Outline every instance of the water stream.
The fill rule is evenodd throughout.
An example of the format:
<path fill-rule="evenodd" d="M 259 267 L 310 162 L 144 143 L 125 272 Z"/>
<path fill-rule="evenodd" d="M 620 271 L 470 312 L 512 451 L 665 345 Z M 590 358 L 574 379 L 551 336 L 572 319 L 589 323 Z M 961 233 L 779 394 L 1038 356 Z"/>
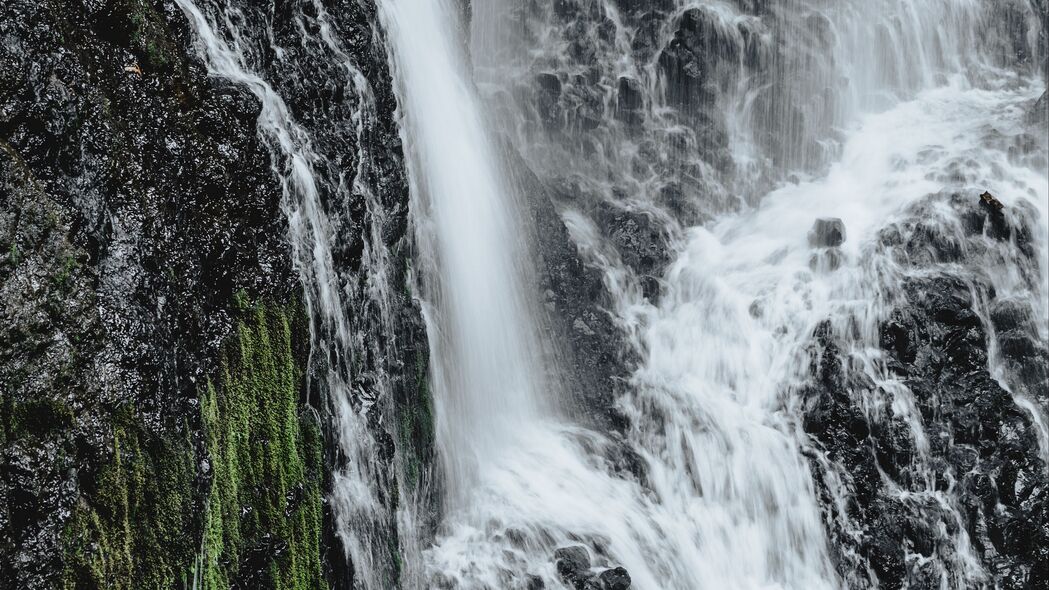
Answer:
<path fill-rule="evenodd" d="M 637 589 L 826 589 L 847 587 L 834 561 L 811 466 L 824 465 L 837 503 L 846 503 L 849 475 L 821 454 L 800 426 L 813 334 L 824 321 L 881 394 L 856 392 L 873 414 L 887 391 L 892 414 L 907 420 L 918 450 L 915 464 L 932 474 L 925 429 L 910 390 L 887 369 L 877 334 L 913 269 L 901 264 L 878 239 L 882 230 L 920 217 L 948 235 L 960 224 L 945 195 L 990 190 L 1006 205 L 1033 218 L 1040 261 L 1049 257 L 1049 179 L 1046 138 L 1029 139 L 1028 110 L 1046 88 L 1033 59 L 1009 63 L 1002 54 L 1037 55 L 1035 36 L 1016 41 L 991 0 L 799 0 L 782 3 L 664 0 L 653 13 L 639 3 L 616 0 L 474 0 L 472 21 L 455 0 L 378 0 L 398 95 L 430 357 L 443 499 L 440 527 L 432 545 L 401 529 L 402 557 L 389 547 L 394 520 L 382 498 L 384 477 L 366 400 L 354 391 L 353 302 L 331 252 L 340 237 L 325 204 L 363 197 L 376 220 L 368 245 L 371 298 L 384 307 L 381 207 L 364 181 L 350 187 L 327 181 L 319 169 L 329 164 L 272 85 L 261 77 L 244 15 L 236 9 L 176 0 L 192 24 L 212 75 L 247 87 L 263 105 L 258 127 L 274 153 L 296 263 L 305 291 L 341 456 L 330 501 L 358 588 L 390 588 L 394 559 L 404 587 L 475 588 L 564 588 L 552 557 L 559 547 L 583 545 L 597 571 L 623 566 Z M 574 188 L 556 204 L 580 256 L 603 275 L 610 313 L 639 360 L 616 407 L 630 420 L 622 433 L 575 422 L 563 409 L 568 392 L 535 290 L 537 244 L 530 240 L 529 199 L 539 198 L 514 182 L 522 164 L 552 186 Z M 989 243 L 983 271 L 938 262 L 920 270 L 960 274 L 993 286 L 998 296 L 1029 301 L 1042 326 L 1049 325 L 1049 261 L 1036 268 Z M 626 264 L 593 212 L 602 208 L 644 215 L 660 224 L 672 262 L 654 272 Z M 946 524 L 937 559 L 943 587 L 986 587 L 990 578 L 963 527 Z M 354 85 L 358 122 L 369 117 L 370 90 L 326 19 L 323 3 L 313 1 L 303 34 L 341 64 Z M 992 344 L 990 368 L 1039 427 L 1043 454 L 1049 457 L 1045 410 L 1019 386 Z M 916 489 L 891 488 L 904 502 L 934 502 L 948 521 L 963 521 L 957 498 L 930 477 Z M 840 246 L 813 245 L 811 231 L 817 218 L 840 218 L 847 236 Z M 1010 1 L 1009 23 L 1037 20 L 1034 4 Z M 609 459 L 626 448 L 642 465 L 634 474 Z"/>
<path fill-rule="evenodd" d="M 990 136 L 1022 137 L 1026 110 L 1045 88 L 1039 79 L 1002 68 L 987 32 L 994 20 L 993 5 L 975 0 L 786 3 L 762 19 L 727 2 L 672 2 L 666 24 L 691 20 L 725 65 L 708 78 L 717 97 L 698 106 L 674 95 L 655 58 L 630 44 L 640 25 L 625 3 L 583 2 L 531 7 L 490 0 L 474 2 L 473 56 L 481 102 L 469 76 L 457 6 L 445 1 L 385 0 L 384 17 L 396 63 L 423 239 L 433 245 L 437 319 L 430 326 L 441 334 L 436 368 L 441 444 L 453 504 L 445 515 L 441 535 L 421 565 L 433 586 L 472 588 L 562 587 L 551 557 L 558 546 L 584 544 L 598 569 L 625 566 L 636 588 L 839 588 L 846 584 L 835 571 L 806 453 L 814 452 L 800 426 L 800 387 L 810 378 L 806 353 L 816 327 L 826 319 L 873 381 L 894 394 L 894 412 L 909 419 L 920 448 L 924 430 L 907 388 L 888 374 L 878 348 L 878 331 L 907 273 L 877 244 L 880 230 L 915 215 L 913 207 L 944 191 L 990 189 L 1008 205 L 1035 209 L 1043 253 L 1049 212 L 1043 141 L 1032 158 L 1017 158 L 1006 142 L 988 148 Z M 620 407 L 632 421 L 625 441 L 645 461 L 645 481 L 618 473 L 606 459 L 617 439 L 537 409 L 536 401 L 557 393 L 545 376 L 557 367 L 537 366 L 536 349 L 520 267 L 529 254 L 514 212 L 520 209 L 491 138 L 504 133 L 539 174 L 573 179 L 595 200 L 665 219 L 678 256 L 661 277 L 658 302 L 643 295 L 633 270 L 622 264 L 585 208 L 564 203 L 562 214 L 580 250 L 603 270 L 620 325 L 643 356 Z M 943 562 L 944 581 L 951 587 L 977 587 L 989 579 L 963 528 L 954 525 Z M 821 217 L 842 219 L 848 239 L 829 255 L 809 242 L 813 222 Z M 660 199 L 671 180 L 681 189 L 677 194 L 706 222 L 696 226 L 666 210 Z M 1045 267 L 1035 291 L 1004 273 L 990 278 L 998 290 L 1045 302 Z M 924 491 L 899 493 L 935 501 L 957 524 L 962 521 L 955 498 L 930 483 Z M 719 163 L 696 117 L 725 121 L 719 141 L 732 161 Z M 641 122 L 624 116 L 615 99 L 635 79 Z M 577 109 L 537 112 L 536 83 Z M 675 34 L 669 24 L 654 32 L 660 48 Z M 1016 400 L 1044 422 L 1039 410 L 1019 396 Z"/>

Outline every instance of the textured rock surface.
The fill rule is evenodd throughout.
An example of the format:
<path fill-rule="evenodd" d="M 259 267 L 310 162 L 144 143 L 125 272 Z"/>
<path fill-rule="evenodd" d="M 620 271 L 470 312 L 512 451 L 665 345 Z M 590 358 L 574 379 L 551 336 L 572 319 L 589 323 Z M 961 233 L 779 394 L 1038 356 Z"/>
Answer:
<path fill-rule="evenodd" d="M 209 587 L 317 588 L 325 575 L 346 585 L 352 574 L 329 527 L 323 498 L 332 461 L 322 398 L 306 389 L 311 332 L 291 262 L 276 163 L 255 125 L 261 106 L 247 90 L 208 76 L 185 16 L 174 2 L 159 0 L 12 0 L 0 8 L 0 355 L 0 588 L 180 588 L 195 573 Z M 391 369 L 396 385 L 373 419 L 391 445 L 400 445 L 417 486 L 433 449 L 425 380 L 425 340 L 409 288 L 407 199 L 385 53 L 372 31 L 375 10 L 369 3 L 324 2 L 375 94 L 376 117 L 367 123 L 370 165 L 358 167 L 356 100 L 340 63 L 298 42 L 304 21 L 316 32 L 316 15 L 284 5 L 243 12 L 245 18 L 269 22 L 271 34 L 293 52 L 286 61 L 265 55 L 263 76 L 272 79 L 328 161 L 323 173 L 340 182 L 353 182 L 353 170 L 365 170 L 385 209 L 381 237 L 394 255 L 387 280 L 398 286 L 394 308 L 397 339 L 361 353 L 362 392 L 370 376 Z M 337 253 L 341 269 L 360 284 L 369 214 L 362 201 L 330 204 L 344 236 Z M 381 311 L 362 302 L 357 327 L 375 334 Z"/>
<path fill-rule="evenodd" d="M 203 499 L 197 491 L 208 479 L 197 467 L 204 459 L 198 397 L 206 377 L 216 371 L 219 348 L 232 328 L 232 295 L 243 289 L 257 299 L 287 300 L 294 291 L 279 210 L 279 189 L 271 175 L 269 157 L 256 135 L 254 121 L 259 107 L 239 89 L 214 86 L 188 54 L 189 36 L 182 15 L 169 5 L 132 2 L 12 2 L 2 7 L 0 130 L 4 176 L 2 247 L 9 254 L 3 266 L 2 411 L 6 431 L 3 459 L 3 512 L 10 521 L 0 545 L 4 587 L 33 588 L 64 584 L 121 588 L 167 586 L 182 580 L 199 548 Z"/>
<path fill-rule="evenodd" d="M 919 205 L 914 218 L 882 232 L 881 245 L 914 273 L 903 280 L 902 292 L 880 328 L 879 342 L 889 376 L 907 390 L 890 391 L 872 381 L 848 353 L 828 322 L 817 329 L 811 360 L 813 383 L 807 388 L 803 427 L 828 459 L 839 466 L 845 489 L 843 505 L 835 503 L 834 480 L 815 457 L 812 463 L 842 574 L 851 585 L 865 587 L 876 577 L 882 588 L 940 588 L 942 578 L 949 586 L 966 583 L 937 568 L 935 563 L 957 563 L 950 538 L 965 537 L 986 578 L 997 580 L 1003 588 L 1040 588 L 1049 583 L 1049 476 L 1033 418 L 991 374 L 988 355 L 995 337 L 1013 391 L 1026 396 L 1044 413 L 1049 407 L 1049 388 L 1045 368 L 1049 355 L 1029 312 L 1014 301 L 997 299 L 993 287 L 978 278 L 993 261 L 999 243 L 1015 255 L 1020 268 L 1035 261 L 1029 245 L 1032 212 L 1026 210 L 998 212 L 969 195 L 932 197 L 929 207 L 944 201 L 958 213 L 960 236 L 942 233 L 923 223 L 930 213 Z M 907 417 L 905 399 L 912 399 L 917 415 Z M 939 272 L 920 272 L 924 268 L 941 268 Z M 939 262 L 963 265 L 938 267 Z"/>

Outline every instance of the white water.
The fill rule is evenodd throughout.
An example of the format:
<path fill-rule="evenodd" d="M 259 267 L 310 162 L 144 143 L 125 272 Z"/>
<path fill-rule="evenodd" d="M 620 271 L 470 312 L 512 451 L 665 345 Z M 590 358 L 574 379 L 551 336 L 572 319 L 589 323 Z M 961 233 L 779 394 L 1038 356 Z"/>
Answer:
<path fill-rule="evenodd" d="M 542 365 L 536 325 L 528 299 L 527 247 L 514 188 L 506 184 L 496 145 L 490 140 L 456 31 L 458 12 L 450 0 L 385 0 L 380 3 L 381 17 L 390 39 L 404 116 L 403 127 L 418 230 L 419 258 L 427 274 L 426 297 L 431 313 L 427 319 L 432 343 L 432 378 L 437 416 L 438 447 L 446 470 L 449 510 L 467 507 L 478 474 L 498 461 L 505 448 L 514 445 L 514 437 L 545 412 L 544 391 L 548 385 Z"/>
<path fill-rule="evenodd" d="M 912 216 L 906 209 L 943 190 L 990 190 L 1011 208 L 1034 207 L 1041 261 L 1049 254 L 1049 187 L 1044 136 L 1017 153 L 1024 111 L 1045 85 L 1003 70 L 976 50 L 989 3 L 972 0 L 801 1 L 783 9 L 785 50 L 799 49 L 781 74 L 798 78 L 778 100 L 798 105 L 812 117 L 802 129 L 782 121 L 783 109 L 760 107 L 761 84 L 741 64 L 718 82 L 728 90 L 711 113 L 727 120 L 736 167 L 727 179 L 699 156 L 704 140 L 670 113 L 653 63 L 631 62 L 626 27 L 618 16 L 614 49 L 600 59 L 615 66 L 601 85 L 608 104 L 616 77 L 626 73 L 644 80 L 647 144 L 606 115 L 603 126 L 586 137 L 546 137 L 528 124 L 507 98 L 517 72 L 493 57 L 506 37 L 489 34 L 484 44 L 493 54 L 476 54 L 485 88 L 501 102 L 494 109 L 476 96 L 452 0 L 381 0 L 381 16 L 392 47 L 412 182 L 446 498 L 441 537 L 421 555 L 407 554 L 402 583 L 412 588 L 457 582 L 459 588 L 519 588 L 538 575 L 548 588 L 561 588 L 551 558 L 555 547 L 583 543 L 599 568 L 625 565 L 638 589 L 811 589 L 844 587 L 834 570 L 803 450 L 813 452 L 797 424 L 797 387 L 807 378 L 805 348 L 817 323 L 829 317 L 851 356 L 891 397 L 889 411 L 910 421 L 922 462 L 928 462 L 924 431 L 910 392 L 884 369 L 876 329 L 907 272 L 873 244 L 878 230 Z M 609 202 L 622 198 L 612 188 L 628 187 L 625 207 L 652 211 L 674 225 L 654 201 L 670 174 L 687 178 L 683 199 L 719 216 L 700 226 L 671 228 L 681 239 L 657 305 L 645 300 L 632 270 L 624 266 L 584 211 L 565 210 L 565 220 L 581 251 L 604 272 L 618 321 L 644 358 L 621 405 L 633 423 L 625 443 L 566 421 L 558 414 L 558 367 L 547 362 L 531 295 L 533 279 L 519 189 L 508 182 L 495 131 L 503 130 L 541 176 L 574 175 Z M 263 102 L 260 130 L 273 148 L 295 255 L 314 320 L 314 351 L 332 359 L 325 379 L 346 463 L 335 475 L 336 524 L 361 588 L 389 588 L 388 521 L 375 484 L 383 467 L 347 376 L 355 348 L 348 303 L 330 249 L 339 239 L 323 207 L 316 168 L 323 159 L 273 87 L 254 72 L 244 22 L 233 9 L 201 11 L 191 0 L 177 0 L 199 37 L 212 74 L 246 86 Z M 1036 289 L 1019 279 L 1018 261 L 1006 253 L 971 273 L 994 284 L 999 294 L 1033 301 L 1042 326 L 1049 320 L 1049 269 L 1039 268 Z M 978 587 L 989 580 L 963 531 L 944 541 L 952 550 L 939 556 L 946 587 Z M 816 216 L 843 218 L 848 236 L 837 271 L 812 266 L 807 234 Z M 786 161 L 813 166 L 796 172 L 804 179 L 753 199 L 730 187 L 760 187 L 751 175 L 786 176 L 772 151 L 813 150 L 819 153 Z M 365 117 L 370 91 L 327 24 L 322 5 L 313 3 L 318 37 L 354 81 Z M 773 35 L 727 2 L 678 2 L 716 13 L 726 35 L 742 43 L 745 28 Z M 614 471 L 608 458 L 624 443 L 644 459 L 646 482 Z M 824 15 L 836 40 L 828 48 L 807 46 L 804 16 Z M 959 515 L 950 492 L 937 492 L 930 482 L 925 490 L 899 493 L 917 504 L 931 498 L 953 519 Z M 564 48 L 552 27 L 531 54 L 557 63 Z M 376 232 L 368 256 L 380 271 L 385 259 Z M 353 186 L 376 216 L 382 211 L 366 186 Z M 932 203 L 944 228 L 957 224 L 952 211 Z M 782 134 L 786 148 L 764 146 L 766 133 Z M 1036 414 L 1043 410 L 1017 391 L 1017 404 Z M 474 0 L 482 16 L 507 6 Z M 381 308 L 385 287 L 378 271 L 372 285 Z M 1044 453 L 1049 456 L 1045 416 L 1038 416 Z M 684 149 L 662 147 L 682 135 Z M 922 270 L 959 272 L 949 264 Z M 486 115 L 489 109 L 505 115 L 501 123 Z"/>
<path fill-rule="evenodd" d="M 392 577 L 389 545 L 393 519 L 380 496 L 385 468 L 374 435 L 367 422 L 372 400 L 389 398 L 382 379 L 374 382 L 379 391 L 355 391 L 355 358 L 362 348 L 353 326 L 354 296 L 371 299 L 381 311 L 380 325 L 372 328 L 386 338 L 391 338 L 386 276 L 387 255 L 381 236 L 385 215 L 373 189 L 367 185 L 366 119 L 374 116 L 373 94 L 364 75 L 357 69 L 333 31 L 328 13 L 318 0 L 306 0 L 296 7 L 300 24 L 310 18 L 317 38 L 307 39 L 331 54 L 352 86 L 351 104 L 359 154 L 351 183 L 328 181 L 317 171 L 327 163 L 325 157 L 314 149 L 309 132 L 298 123 L 282 97 L 254 68 L 261 68 L 252 37 L 262 31 L 250 30 L 245 13 L 235 5 L 195 3 L 191 0 L 177 0 L 199 41 L 210 75 L 247 88 L 261 102 L 258 129 L 273 155 L 274 173 L 283 187 L 282 209 L 288 220 L 292 259 L 303 286 L 312 336 L 311 378 L 318 379 L 338 436 L 339 465 L 335 467 L 332 498 L 336 531 L 344 545 L 346 559 L 354 564 L 357 587 L 371 589 L 388 588 Z M 364 199 L 371 220 L 364 246 L 365 267 L 357 278 L 363 286 L 347 284 L 334 262 L 333 249 L 340 239 L 322 196 L 344 208 L 354 199 Z M 203 547 L 205 559 L 217 558 L 220 547 Z M 283 59 L 281 48 L 272 48 L 278 59 Z M 308 37 L 305 25 L 299 31 Z"/>
<path fill-rule="evenodd" d="M 889 411 L 911 424 L 922 465 L 929 461 L 923 426 L 909 391 L 883 367 L 877 331 L 908 272 L 875 243 L 879 230 L 915 215 L 907 209 L 942 191 L 991 191 L 1010 207 L 1034 207 L 1041 260 L 1049 253 L 1049 183 L 1044 136 L 1017 156 L 1026 111 L 1045 84 L 1003 70 L 975 49 L 989 6 L 976 0 L 813 3 L 797 14 L 824 16 L 835 36 L 826 60 L 815 67 L 811 46 L 787 74 L 798 77 L 782 100 L 808 100 L 806 92 L 833 90 L 832 104 L 819 103 L 813 128 L 795 129 L 766 113 L 718 104 L 716 114 L 738 122 L 732 137 L 741 175 L 775 164 L 755 137 L 763 131 L 788 135 L 788 147 L 815 140 L 828 146 L 820 159 L 798 158 L 796 164 L 835 159 L 817 179 L 781 185 L 751 207 L 729 208 L 709 224 L 683 229 L 679 255 L 666 272 L 658 306 L 644 299 L 631 270 L 623 266 L 584 212 L 567 210 L 564 218 L 581 251 L 604 272 L 619 321 L 644 357 L 620 406 L 632 420 L 626 443 L 645 460 L 646 482 L 615 472 L 608 459 L 619 442 L 541 410 L 554 368 L 539 366 L 524 281 L 528 276 L 514 187 L 505 185 L 503 168 L 463 62 L 454 6 L 445 1 L 385 0 L 383 14 L 395 54 L 421 241 L 432 240 L 431 323 L 440 442 L 451 498 L 440 537 L 421 563 L 432 586 L 466 588 L 525 588 L 536 575 L 549 588 L 562 588 L 551 559 L 555 547 L 588 545 L 597 568 L 625 566 L 638 589 L 810 589 L 844 587 L 832 564 L 805 451 L 815 453 L 799 425 L 798 388 L 810 378 L 806 348 L 818 323 L 830 318 L 834 335 L 848 342 L 848 354 L 891 398 Z M 657 166 L 637 164 L 651 155 L 609 115 L 582 151 L 576 137 L 547 137 L 507 103 L 517 72 L 494 56 L 511 35 L 499 29 L 478 42 L 486 89 L 510 136 L 539 172 L 579 177 L 614 201 L 612 186 L 632 188 L 627 207 L 648 209 L 661 183 Z M 952 527 L 939 567 L 945 587 L 979 587 L 989 580 L 962 527 Z M 648 132 L 662 139 L 683 131 L 666 113 L 651 63 L 631 64 L 618 35 L 605 65 L 647 80 Z M 816 217 L 841 217 L 848 234 L 837 270 L 813 262 L 807 235 Z M 1020 260 L 1006 256 L 1001 272 L 976 272 L 999 291 L 1038 302 L 1038 314 L 1047 319 L 1048 268 L 1034 288 L 1018 280 Z M 930 481 L 925 490 L 899 493 L 905 502 L 931 500 L 956 522 L 962 518 L 950 492 L 938 492 Z M 525 52 L 538 63 L 555 63 L 564 47 L 550 27 Z M 756 26 L 723 2 L 686 2 L 715 10 L 729 26 Z M 833 494 L 845 495 L 850 475 L 831 467 Z M 479 14 L 495 19 L 506 4 L 475 2 Z M 755 92 L 744 78 L 734 98 L 749 106 Z M 948 228 L 958 223 L 952 212 L 932 203 Z M 882 402 L 871 392 L 852 392 L 873 406 Z M 921 272 L 960 272 L 956 266 L 930 266 Z M 867 33 L 868 21 L 889 23 L 880 33 Z M 698 202 L 709 196 L 695 189 L 684 196 Z M 1037 414 L 1037 405 L 1018 397 L 1018 404 Z M 614 7 L 601 3 L 618 24 Z"/>

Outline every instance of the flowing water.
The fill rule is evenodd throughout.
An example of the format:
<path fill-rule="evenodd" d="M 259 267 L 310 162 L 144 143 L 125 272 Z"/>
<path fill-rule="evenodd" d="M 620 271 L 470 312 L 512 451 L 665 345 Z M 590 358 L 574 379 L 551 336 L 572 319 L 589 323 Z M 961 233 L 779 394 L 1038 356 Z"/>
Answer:
<path fill-rule="evenodd" d="M 391 56 L 410 178 L 423 302 L 429 336 L 443 500 L 437 539 L 411 538 L 411 503 L 392 516 L 382 496 L 391 483 L 378 456 L 369 400 L 385 397 L 382 379 L 368 396 L 355 391 L 355 294 L 333 252 L 342 237 L 333 209 L 363 198 L 371 217 L 365 295 L 388 315 L 381 207 L 361 168 L 350 187 L 327 175 L 335 156 L 323 153 L 262 71 L 261 43 L 278 63 L 286 55 L 246 12 L 217 3 L 176 0 L 192 24 L 212 75 L 248 88 L 263 105 L 258 127 L 274 153 L 274 172 L 282 179 L 293 254 L 311 313 L 316 374 L 329 400 L 340 456 L 329 502 L 359 588 L 391 587 L 393 522 L 399 520 L 404 559 L 399 577 L 405 587 L 563 588 L 551 557 L 559 546 L 586 545 L 596 568 L 626 567 L 636 589 L 813 589 L 846 587 L 836 568 L 812 473 L 813 461 L 828 473 L 835 501 L 845 503 L 850 476 L 819 453 L 799 426 L 813 333 L 826 319 L 856 365 L 888 396 L 889 410 L 909 423 L 920 468 L 931 473 L 925 430 L 910 390 L 888 371 L 878 343 L 878 326 L 899 299 L 900 284 L 914 272 L 878 240 L 881 231 L 920 218 L 948 234 L 961 231 L 946 194 L 991 190 L 1007 207 L 1033 219 L 1040 261 L 1049 255 L 1049 183 L 1045 135 L 1031 135 L 1027 111 L 1046 87 L 1037 70 L 1038 3 L 979 0 L 796 0 L 782 3 L 664 0 L 653 13 L 621 0 L 474 0 L 472 22 L 454 0 L 378 0 L 378 8 Z M 568 391 L 534 290 L 536 271 L 528 217 L 530 193 L 514 182 L 519 165 L 572 194 L 558 200 L 559 211 L 581 256 L 601 273 L 623 341 L 640 359 L 617 406 L 631 424 L 620 434 L 577 423 L 565 409 Z M 1049 326 L 1049 261 L 1036 268 L 988 242 L 976 268 L 935 262 L 919 272 L 960 274 L 993 285 L 999 296 L 1031 302 L 1040 326 Z M 602 208 L 639 213 L 660 224 L 673 257 L 667 268 L 641 270 L 626 263 L 592 211 Z M 339 65 L 353 85 L 359 145 L 363 150 L 372 94 L 318 0 L 295 2 L 303 43 Z M 962 526 L 946 526 L 938 561 L 944 587 L 980 587 L 990 579 Z M 990 368 L 1039 427 L 1043 455 L 1049 459 L 1045 414 L 991 347 Z M 916 490 L 896 489 L 903 501 L 935 502 L 949 519 L 962 520 L 957 500 L 930 478 Z M 809 232 L 817 218 L 841 218 L 848 236 L 840 248 L 813 247 Z M 626 449 L 642 466 L 631 475 L 608 459 Z M 862 402 L 876 414 L 884 400 L 872 393 Z M 1017 21 L 1030 25 L 1024 38 L 1007 35 Z"/>
<path fill-rule="evenodd" d="M 642 25 L 627 2 L 473 3 L 473 87 L 458 8 L 449 1 L 383 0 L 384 17 L 397 70 L 422 240 L 433 245 L 435 361 L 441 451 L 448 470 L 450 504 L 439 537 L 421 565 L 432 585 L 473 588 L 562 587 L 550 557 L 558 546 L 586 544 L 598 569 L 623 565 L 637 588 L 837 588 L 846 584 L 835 571 L 807 457 L 817 453 L 800 428 L 800 389 L 810 378 L 807 353 L 815 329 L 825 319 L 880 390 L 892 392 L 892 412 L 909 420 L 920 450 L 925 430 L 908 389 L 888 372 L 878 346 L 878 330 L 908 273 L 877 240 L 881 230 L 935 209 L 946 232 L 959 224 L 935 195 L 986 189 L 1034 218 L 1043 260 L 1049 216 L 1045 137 L 1031 141 L 1026 113 L 1045 86 L 1029 65 L 1017 71 L 1002 64 L 994 4 L 977 0 L 788 2 L 759 17 L 728 2 L 663 2 L 669 15 L 652 35 L 656 47 L 667 46 L 679 22 L 691 22 L 721 63 L 706 80 L 714 96 L 698 105 L 675 93 L 656 56 L 633 43 Z M 527 250 L 518 199 L 492 137 L 503 133 L 539 175 L 572 179 L 582 195 L 562 203 L 562 215 L 580 251 L 603 272 L 620 325 L 642 357 L 620 406 L 632 422 L 624 442 L 643 459 L 645 477 L 624 476 L 605 459 L 619 438 L 574 423 L 543 407 L 560 394 L 528 326 Z M 658 301 L 642 292 L 636 272 L 622 263 L 586 210 L 594 201 L 663 219 L 678 256 L 661 276 Z M 953 526 L 940 565 L 948 587 L 978 587 L 989 580 L 962 527 Z M 1027 262 L 1005 253 L 1000 270 L 984 276 L 999 292 L 1034 301 L 1045 326 L 1048 269 L 1032 269 L 1039 281 L 1022 280 Z M 832 252 L 810 244 L 810 227 L 822 216 L 843 220 L 848 239 Z M 929 483 L 921 491 L 897 492 L 908 501 L 931 499 L 958 523 L 962 518 L 953 496 Z M 694 216 L 680 216 L 659 200 L 672 183 Z M 1045 435 L 1042 409 L 1018 393 L 1017 403 L 1035 416 Z M 624 117 L 623 85 L 634 86 L 638 104 Z M 841 503 L 849 476 L 828 465 Z M 1030 6 L 1017 4 L 1020 18 L 1037 19 Z"/>
<path fill-rule="evenodd" d="M 372 92 L 364 76 L 349 57 L 332 26 L 324 5 L 318 0 L 293 2 L 292 10 L 303 47 L 311 47 L 336 65 L 354 91 L 346 96 L 359 152 L 353 183 L 344 183 L 341 169 L 328 173 L 339 154 L 321 153 L 309 131 L 297 120 L 283 97 L 261 73 L 269 53 L 278 63 L 287 59 L 286 52 L 275 43 L 273 29 L 263 30 L 253 7 L 215 2 L 195 4 L 192 0 L 177 0 L 198 38 L 210 75 L 248 89 L 262 105 L 257 125 L 272 154 L 274 173 L 281 180 L 293 260 L 304 288 L 305 302 L 311 321 L 312 352 L 311 377 L 317 381 L 338 434 L 332 496 L 328 500 L 335 514 L 335 527 L 355 571 L 356 582 L 363 588 L 388 588 L 394 578 L 390 539 L 394 538 L 394 518 L 382 496 L 393 484 L 382 460 L 374 429 L 368 424 L 374 400 L 389 398 L 388 386 L 382 378 L 371 381 L 376 391 L 361 391 L 360 358 L 367 353 L 359 337 L 365 305 L 373 305 L 380 310 L 378 325 L 365 328 L 376 336 L 392 339 L 386 277 L 387 256 L 381 236 L 384 220 L 383 206 L 368 181 L 373 175 L 367 154 L 368 122 L 375 117 Z M 365 262 L 360 276 L 352 276 L 354 269 L 340 268 L 335 262 L 335 250 L 348 237 L 341 234 L 337 218 L 357 201 L 364 201 L 371 222 L 363 246 Z M 299 64 L 284 64 L 297 76 L 311 75 Z"/>
<path fill-rule="evenodd" d="M 433 384 L 437 409 L 438 442 L 446 470 L 448 495 L 457 505 L 469 503 L 475 475 L 495 461 L 520 430 L 544 415 L 544 393 L 547 387 L 535 321 L 527 297 L 530 272 L 526 263 L 527 252 L 516 190 L 508 184 L 473 88 L 462 45 L 457 37 L 458 11 L 446 0 L 404 0 L 381 3 L 382 18 L 391 39 L 404 115 L 404 135 L 413 191 L 413 206 L 419 220 L 420 261 L 428 273 L 427 298 L 433 315 L 428 323 L 434 348 Z"/>

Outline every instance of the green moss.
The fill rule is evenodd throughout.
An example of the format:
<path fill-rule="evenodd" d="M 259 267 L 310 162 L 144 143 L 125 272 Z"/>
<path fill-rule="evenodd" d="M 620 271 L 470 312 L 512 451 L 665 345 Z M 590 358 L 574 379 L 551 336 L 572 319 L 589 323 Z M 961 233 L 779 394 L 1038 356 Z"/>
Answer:
<path fill-rule="evenodd" d="M 321 473 L 322 442 L 319 427 L 311 413 L 300 411 L 301 368 L 296 365 L 292 347 L 291 310 L 258 306 L 246 307 L 232 342 L 224 352 L 220 376 L 208 384 L 203 396 L 202 415 L 213 479 L 205 509 L 203 588 L 224 590 L 232 586 L 286 589 L 318 588 L 322 585 L 321 552 L 320 544 L 322 516 Z"/>
<path fill-rule="evenodd" d="M 413 491 L 420 482 L 423 471 L 432 458 L 435 433 L 434 420 L 428 375 L 428 359 L 424 352 L 417 351 L 415 355 L 414 378 L 414 389 L 410 392 L 417 396 L 412 400 L 398 405 L 398 432 L 402 454 L 402 468 L 404 472 L 406 488 Z"/>
<path fill-rule="evenodd" d="M 63 401 L 55 399 L 40 399 L 18 402 L 12 399 L 6 399 L 3 405 L 4 409 L 0 415 L 4 418 L 2 428 L 8 440 L 17 440 L 25 436 L 43 436 L 50 432 L 65 430 L 71 428 L 75 419 L 72 411 Z"/>
<path fill-rule="evenodd" d="M 150 0 L 120 0 L 118 7 L 126 16 L 129 29 L 130 43 L 149 68 L 156 69 L 163 69 L 173 64 L 176 60 L 168 29 L 162 17 L 157 11 Z"/>
<path fill-rule="evenodd" d="M 57 273 L 53 277 L 56 285 L 63 288 L 68 286 L 69 280 L 73 274 L 80 266 L 79 262 L 75 256 L 67 253 L 63 257 Z"/>
<path fill-rule="evenodd" d="M 292 328 L 298 308 L 251 306 L 245 302 L 235 332 L 223 348 L 218 374 L 202 388 L 200 421 L 151 430 L 131 409 L 119 410 L 112 419 L 112 454 L 96 472 L 80 476 L 81 497 L 64 530 L 62 542 L 65 556 L 60 586 L 65 589 L 151 590 L 185 587 L 195 579 L 203 589 L 257 588 L 279 590 L 315 589 L 324 586 L 321 561 L 322 493 L 322 434 L 315 414 L 300 403 L 304 372 L 294 353 L 293 338 L 303 327 Z M 61 403 L 41 401 L 31 405 L 0 403 L 0 434 L 5 438 L 36 434 L 46 428 L 67 428 L 76 415 Z M 203 426 L 203 440 L 195 444 L 189 434 Z"/>
<path fill-rule="evenodd" d="M 172 433 L 160 434 L 146 432 L 130 412 L 121 412 L 115 418 L 112 459 L 103 465 L 95 477 L 82 480 L 82 496 L 64 530 L 63 544 L 66 557 L 62 580 L 62 589 L 100 588 L 126 590 L 173 588 L 182 578 L 186 565 L 192 560 L 197 542 L 192 532 L 196 530 L 193 492 L 196 472 L 192 446 L 187 439 Z"/>

